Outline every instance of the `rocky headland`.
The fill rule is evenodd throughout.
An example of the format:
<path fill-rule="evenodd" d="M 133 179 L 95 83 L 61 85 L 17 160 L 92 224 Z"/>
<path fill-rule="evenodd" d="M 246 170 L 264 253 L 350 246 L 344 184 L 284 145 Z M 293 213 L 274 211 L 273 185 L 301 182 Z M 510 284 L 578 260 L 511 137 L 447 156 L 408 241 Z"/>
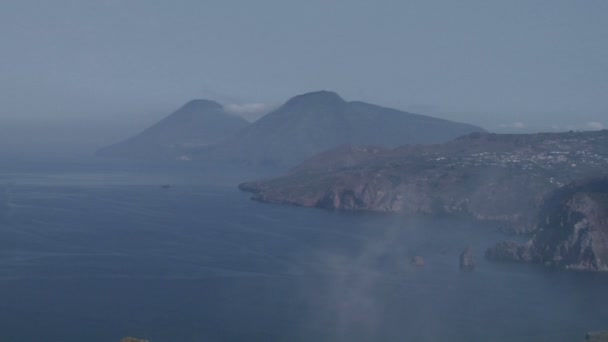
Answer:
<path fill-rule="evenodd" d="M 345 146 L 325 152 L 309 159 L 284 176 L 272 179 L 244 183 L 239 186 L 241 190 L 252 192 L 254 199 L 259 201 L 329 209 L 395 212 L 418 215 L 462 215 L 501 223 L 506 231 L 517 233 L 532 233 L 538 226 L 537 217 L 546 195 L 570 182 L 592 176 L 608 174 L 608 130 L 601 131 L 528 134 L 503 134 L 473 133 L 447 143 L 432 145 L 411 145 L 395 148 Z"/>
<path fill-rule="evenodd" d="M 543 203 L 537 219 L 537 230 L 532 238 L 524 244 L 519 244 L 512 242 L 502 242 L 487 250 L 486 257 L 492 260 L 536 263 L 558 268 L 578 270 L 599 271 L 608 271 L 608 177 L 574 182 L 552 192 Z"/>

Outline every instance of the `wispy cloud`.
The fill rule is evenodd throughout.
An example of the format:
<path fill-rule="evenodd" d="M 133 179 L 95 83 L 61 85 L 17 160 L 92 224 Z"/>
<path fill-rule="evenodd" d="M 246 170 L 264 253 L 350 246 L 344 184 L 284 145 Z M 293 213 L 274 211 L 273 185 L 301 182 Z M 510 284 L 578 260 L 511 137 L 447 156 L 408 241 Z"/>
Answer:
<path fill-rule="evenodd" d="M 601 130 L 605 128 L 605 126 L 600 122 L 595 121 L 591 121 L 586 124 L 586 126 L 587 128 L 593 130 Z"/>
<path fill-rule="evenodd" d="M 249 103 L 245 104 L 229 104 L 224 106 L 224 110 L 229 113 L 236 115 L 241 116 L 250 121 L 254 121 L 258 119 L 272 110 L 276 106 L 272 105 L 263 103 Z"/>
<path fill-rule="evenodd" d="M 516 121 L 516 122 L 501 124 L 500 123 L 499 127 L 509 129 L 522 129 L 526 128 L 526 126 L 523 122 L 519 121 Z"/>

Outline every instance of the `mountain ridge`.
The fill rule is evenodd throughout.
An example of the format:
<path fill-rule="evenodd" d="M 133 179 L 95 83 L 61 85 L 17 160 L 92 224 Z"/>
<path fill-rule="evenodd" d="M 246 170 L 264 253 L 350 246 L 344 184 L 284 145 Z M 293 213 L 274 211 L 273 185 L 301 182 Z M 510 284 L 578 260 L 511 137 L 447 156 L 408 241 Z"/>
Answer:
<path fill-rule="evenodd" d="M 283 167 L 292 166 L 320 152 L 346 144 L 366 145 L 370 144 L 388 147 L 394 147 L 406 144 L 435 143 L 443 142 L 471 132 L 485 132 L 482 128 L 472 125 L 416 114 L 358 101 L 346 101 L 335 92 L 323 90 L 297 95 L 286 101 L 283 105 L 267 114 L 253 123 L 248 123 L 243 118 L 229 115 L 219 103 L 209 100 L 192 100 L 170 115 L 137 135 L 117 144 L 99 150 L 97 155 L 130 158 L 153 158 L 234 162 L 246 164 L 268 164 Z"/>
<path fill-rule="evenodd" d="M 346 101 L 334 92 L 324 90 L 298 95 L 288 100 L 283 105 L 256 121 L 223 144 L 205 151 L 200 151 L 200 156 L 219 160 L 244 161 L 254 163 L 267 163 L 292 166 L 320 152 L 345 144 L 372 144 L 389 147 L 394 147 L 407 144 L 444 142 L 461 135 L 473 132 L 484 132 L 482 128 L 473 125 L 404 112 L 399 110 L 358 101 Z"/>

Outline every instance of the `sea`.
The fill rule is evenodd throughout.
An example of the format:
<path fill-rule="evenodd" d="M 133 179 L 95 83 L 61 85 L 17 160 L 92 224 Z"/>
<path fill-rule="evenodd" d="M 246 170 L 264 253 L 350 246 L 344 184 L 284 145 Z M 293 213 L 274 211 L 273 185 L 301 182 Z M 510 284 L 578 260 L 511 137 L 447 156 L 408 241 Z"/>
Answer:
<path fill-rule="evenodd" d="M 275 175 L 279 170 L 233 165 L 222 166 L 191 163 L 124 162 L 81 159 L 57 161 L 6 160 L 0 163 L 0 342 L 118 342 L 127 335 L 155 342 L 254 341 L 582 341 L 587 331 L 608 330 L 608 274 L 562 271 L 531 265 L 491 262 L 484 259 L 484 251 L 498 241 L 526 239 L 502 234 L 496 225 L 457 218 L 408 217 L 395 214 L 344 212 L 259 203 L 237 189 L 238 182 Z M 471 273 L 459 270 L 459 255 L 469 245 L 473 249 L 476 267 Z M 425 258 L 423 268 L 411 265 L 413 255 Z"/>

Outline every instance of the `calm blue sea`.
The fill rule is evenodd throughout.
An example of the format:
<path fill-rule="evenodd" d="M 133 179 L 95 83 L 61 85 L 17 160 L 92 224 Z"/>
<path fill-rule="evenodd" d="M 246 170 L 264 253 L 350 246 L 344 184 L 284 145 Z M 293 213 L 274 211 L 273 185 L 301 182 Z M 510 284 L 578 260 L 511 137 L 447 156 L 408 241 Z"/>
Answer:
<path fill-rule="evenodd" d="M 540 267 L 486 262 L 482 251 L 499 240 L 507 238 L 496 231 L 496 227 L 463 220 L 409 218 L 392 215 L 345 213 L 256 203 L 235 187 L 239 181 L 270 175 L 272 170 L 247 170 L 234 166 L 221 167 L 192 164 L 123 163 L 92 161 L 46 162 L 13 162 L 0 163 L 0 341 L 15 342 L 117 342 L 124 336 L 137 336 L 155 342 L 248 341 L 582 341 L 586 331 L 608 329 L 608 275 L 551 271 Z M 458 271 L 458 255 L 466 246 L 473 246 L 478 268 L 469 274 Z M 409 266 L 412 255 L 422 255 L 427 262 L 424 268 Z"/>

